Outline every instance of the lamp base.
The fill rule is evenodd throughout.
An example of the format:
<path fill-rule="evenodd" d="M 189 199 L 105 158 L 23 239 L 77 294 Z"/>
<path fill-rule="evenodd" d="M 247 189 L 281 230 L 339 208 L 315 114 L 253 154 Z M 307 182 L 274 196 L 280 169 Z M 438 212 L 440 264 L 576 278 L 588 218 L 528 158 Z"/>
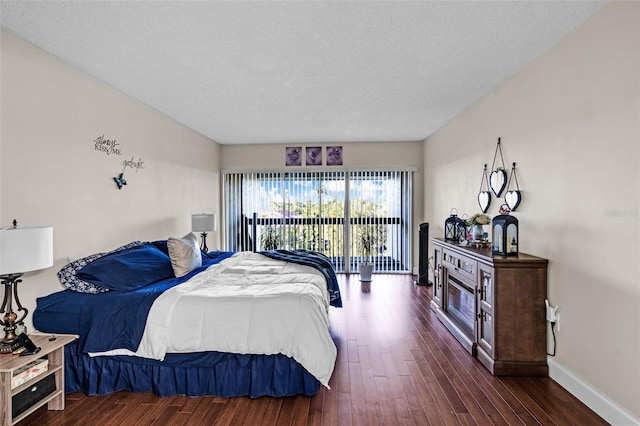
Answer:
<path fill-rule="evenodd" d="M 201 250 L 205 253 L 208 253 L 208 248 L 206 242 L 207 233 L 206 232 L 202 232 L 201 234 L 202 240 Z"/>
<path fill-rule="evenodd" d="M 0 340 L 0 344 L 10 344 L 18 340 L 15 331 L 17 327 L 16 321 L 17 315 L 13 312 L 9 312 L 5 314 L 3 319 L 5 336 Z"/>
<path fill-rule="evenodd" d="M 4 337 L 0 340 L 2 347 L 1 353 L 6 353 L 7 347 L 11 347 L 15 342 L 19 342 L 15 331 L 18 325 L 20 325 L 29 311 L 21 305 L 17 292 L 17 284 L 21 282 L 20 278 L 23 274 L 19 273 L 0 276 L 1 284 L 5 286 L 4 298 L 0 310 L 4 315 L 0 323 L 3 327 L 5 333 Z M 15 299 L 17 310 L 22 311 L 22 315 L 18 320 L 18 315 L 13 311 L 12 306 L 13 299 Z"/>
<path fill-rule="evenodd" d="M 23 346 L 21 342 L 17 340 L 11 343 L 0 343 L 0 355 L 12 354 L 13 352 L 17 350 Z"/>

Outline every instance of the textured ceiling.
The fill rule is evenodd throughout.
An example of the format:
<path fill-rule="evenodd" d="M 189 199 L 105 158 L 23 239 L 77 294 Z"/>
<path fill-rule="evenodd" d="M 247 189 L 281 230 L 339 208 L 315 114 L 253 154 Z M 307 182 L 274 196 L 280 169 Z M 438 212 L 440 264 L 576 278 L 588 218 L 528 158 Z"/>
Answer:
<path fill-rule="evenodd" d="M 461 111 L 492 90 L 605 4 L 601 1 L 491 1 L 403 2 L 277 1 L 247 2 L 187 1 L 2 1 L 1 17 L 2 28 L 13 33 L 222 144 L 298 142 L 407 141 L 424 139 Z"/>

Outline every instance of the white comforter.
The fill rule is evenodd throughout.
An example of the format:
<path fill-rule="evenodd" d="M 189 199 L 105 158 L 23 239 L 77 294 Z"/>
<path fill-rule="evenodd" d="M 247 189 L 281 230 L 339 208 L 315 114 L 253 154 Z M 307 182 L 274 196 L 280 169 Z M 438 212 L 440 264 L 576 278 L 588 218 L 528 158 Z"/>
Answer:
<path fill-rule="evenodd" d="M 136 352 L 116 350 L 107 354 L 126 354 L 161 360 L 169 353 L 215 351 L 248 354 L 282 354 L 292 357 L 323 384 L 327 386 L 335 365 L 337 350 L 329 332 L 328 312 L 329 296 L 325 277 L 312 267 L 270 259 L 257 253 L 240 252 L 199 274 L 188 281 L 165 292 L 155 301 L 150 311 L 140 346 Z"/>

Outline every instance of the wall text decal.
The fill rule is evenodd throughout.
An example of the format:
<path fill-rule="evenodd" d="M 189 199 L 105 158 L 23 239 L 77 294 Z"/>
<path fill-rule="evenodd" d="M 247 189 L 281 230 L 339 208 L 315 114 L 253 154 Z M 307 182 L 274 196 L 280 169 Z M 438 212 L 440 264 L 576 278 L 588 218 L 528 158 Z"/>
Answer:
<path fill-rule="evenodd" d="M 136 174 L 137 173 L 139 169 L 144 169 L 145 165 L 144 161 L 143 161 L 140 157 L 138 161 L 134 161 L 134 157 L 132 155 L 131 160 L 125 160 L 121 163 L 123 166 L 123 173 L 126 168 L 129 167 L 136 170 Z"/>
<path fill-rule="evenodd" d="M 103 152 L 107 155 L 115 154 L 116 155 L 121 155 L 121 149 L 118 147 L 119 145 L 116 140 L 117 139 L 112 140 L 106 139 L 103 134 L 94 140 L 94 149 L 98 151 Z"/>
<path fill-rule="evenodd" d="M 94 146 L 94 150 L 104 153 L 108 156 L 113 155 L 122 156 L 122 149 L 116 139 L 106 139 L 104 134 L 93 140 Z M 122 167 L 122 172 L 116 177 L 112 177 L 119 190 L 124 186 L 128 184 L 124 176 L 127 168 L 133 169 L 137 172 L 141 169 L 145 169 L 145 162 L 140 158 L 136 161 L 133 155 L 130 160 L 125 160 L 120 163 Z"/>

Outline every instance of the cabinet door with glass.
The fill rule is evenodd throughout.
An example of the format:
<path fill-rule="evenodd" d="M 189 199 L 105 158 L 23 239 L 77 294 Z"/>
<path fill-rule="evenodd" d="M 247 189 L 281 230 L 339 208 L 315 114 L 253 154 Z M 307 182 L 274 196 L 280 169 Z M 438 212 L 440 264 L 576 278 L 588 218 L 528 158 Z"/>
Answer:
<path fill-rule="evenodd" d="M 494 269 L 480 263 L 478 271 L 478 288 L 476 293 L 477 297 L 477 325 L 476 329 L 477 335 L 477 342 L 480 348 L 490 356 L 494 358 L 494 323 L 493 318 L 494 314 L 493 310 L 494 290 Z"/>

